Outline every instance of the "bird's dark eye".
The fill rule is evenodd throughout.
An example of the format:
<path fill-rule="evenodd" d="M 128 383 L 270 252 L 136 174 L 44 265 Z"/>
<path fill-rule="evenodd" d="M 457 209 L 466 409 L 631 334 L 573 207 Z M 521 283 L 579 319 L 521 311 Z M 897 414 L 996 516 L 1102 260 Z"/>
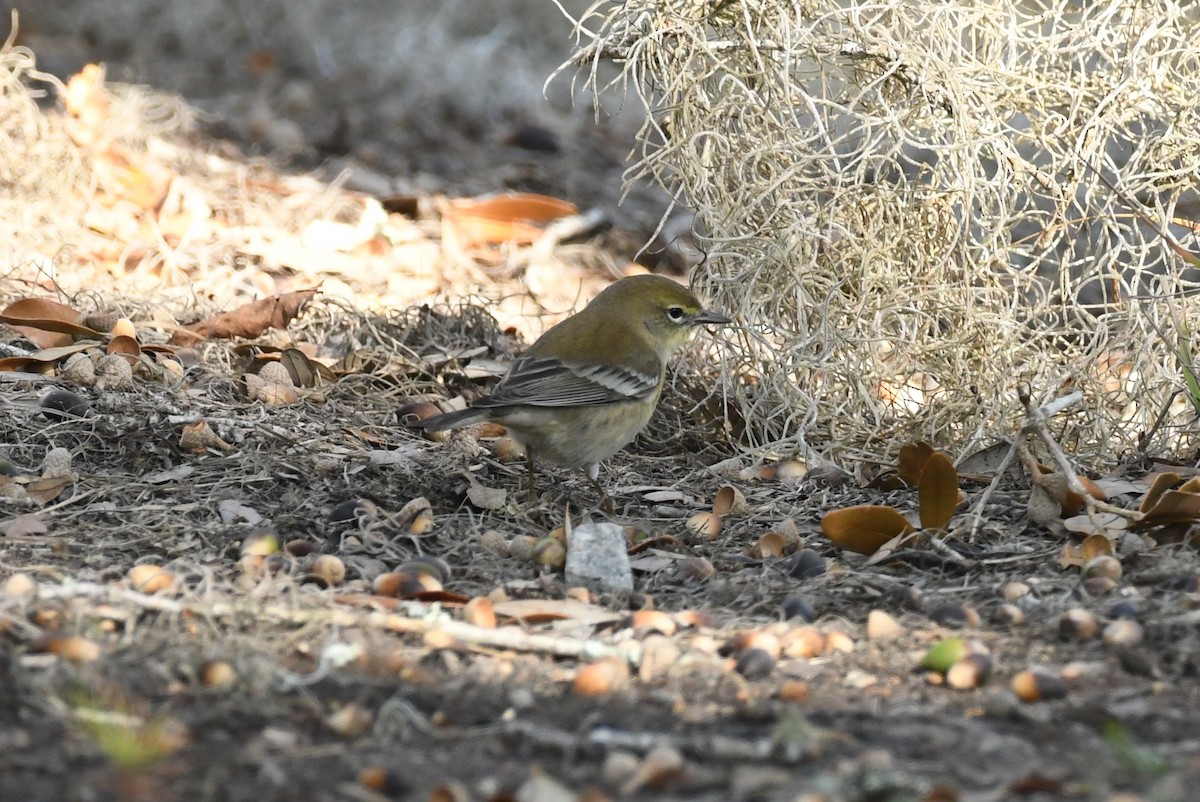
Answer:
<path fill-rule="evenodd" d="M 667 314 L 670 319 L 675 322 L 681 322 L 685 317 L 685 311 L 682 307 L 676 306 L 668 307 Z"/>

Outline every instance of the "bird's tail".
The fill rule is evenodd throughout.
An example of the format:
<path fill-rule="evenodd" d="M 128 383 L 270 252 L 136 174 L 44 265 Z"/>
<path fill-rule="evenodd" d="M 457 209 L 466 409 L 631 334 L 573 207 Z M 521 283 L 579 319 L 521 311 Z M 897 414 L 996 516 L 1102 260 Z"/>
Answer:
<path fill-rule="evenodd" d="M 478 409 L 469 408 L 465 409 L 436 415 L 412 423 L 415 427 L 423 429 L 427 432 L 438 432 L 456 428 L 480 422 L 485 419 L 485 411 Z"/>

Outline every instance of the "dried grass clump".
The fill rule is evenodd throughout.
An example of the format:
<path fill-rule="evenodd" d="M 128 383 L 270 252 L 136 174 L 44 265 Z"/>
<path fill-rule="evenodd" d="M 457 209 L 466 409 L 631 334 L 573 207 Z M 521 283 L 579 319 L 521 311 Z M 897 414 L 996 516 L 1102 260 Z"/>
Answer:
<path fill-rule="evenodd" d="M 82 207 L 84 177 L 76 149 L 62 128 L 52 125 L 36 105 L 51 86 L 60 85 L 54 77 L 37 71 L 33 52 L 14 44 L 15 27 L 0 52 L 0 187 L 0 240 L 11 250 L 18 241 L 34 246 L 28 251 L 2 254 L 14 261 L 28 259 L 36 253 L 37 245 L 55 240 L 49 232 L 57 228 L 62 217 Z"/>
<path fill-rule="evenodd" d="M 980 437 L 1011 432 L 1017 382 L 1030 382 L 1036 398 L 1082 389 L 1086 401 L 1062 421 L 1064 438 L 1080 455 L 1103 462 L 1134 452 L 1179 453 L 1197 445 L 1185 385 L 1200 308 L 1191 298 L 1198 277 L 1084 165 L 1100 170 L 1156 219 L 1196 218 L 1200 149 L 1200 11 L 1183 2 L 1153 3 L 986 0 L 969 4 L 752 0 L 699 4 L 685 0 L 602 0 L 578 19 L 579 49 L 574 59 L 598 92 L 597 66 L 615 60 L 648 112 L 630 180 L 652 178 L 698 214 L 709 258 L 698 281 L 718 308 L 736 310 L 744 323 L 723 349 L 728 389 L 745 415 L 751 444 L 815 445 L 841 458 L 892 454 L 899 441 L 917 436 L 966 449 Z M 1177 224 L 1170 230 L 1195 252 L 1196 229 Z"/>

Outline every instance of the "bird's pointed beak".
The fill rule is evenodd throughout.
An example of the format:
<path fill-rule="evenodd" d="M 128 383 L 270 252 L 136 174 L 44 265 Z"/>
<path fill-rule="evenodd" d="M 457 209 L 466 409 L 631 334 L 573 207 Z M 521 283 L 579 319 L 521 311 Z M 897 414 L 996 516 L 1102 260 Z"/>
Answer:
<path fill-rule="evenodd" d="M 694 325 L 704 325 L 708 324 L 717 325 L 722 325 L 732 323 L 732 319 L 707 309 L 702 309 L 699 313 L 694 316 L 693 321 Z"/>

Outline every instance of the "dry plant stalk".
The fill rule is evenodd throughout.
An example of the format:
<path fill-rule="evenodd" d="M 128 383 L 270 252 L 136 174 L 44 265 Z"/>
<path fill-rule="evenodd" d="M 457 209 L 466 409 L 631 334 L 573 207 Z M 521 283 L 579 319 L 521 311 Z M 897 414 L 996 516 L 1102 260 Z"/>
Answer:
<path fill-rule="evenodd" d="M 1014 385 L 1022 380 L 1053 393 L 1080 390 L 1084 400 L 1064 421 L 1060 442 L 1085 459 L 1101 463 L 1131 452 L 1176 453 L 1196 447 L 1191 405 L 1172 396 L 1184 386 L 1200 305 L 1182 298 L 1197 289 L 1197 277 L 1082 164 L 1092 164 L 1160 221 L 1197 217 L 1200 158 L 1200 10 L 1181 0 L 1152 3 L 988 0 L 967 4 L 745 0 L 700 4 L 687 0 L 601 0 L 577 18 L 578 51 L 569 63 L 594 92 L 632 90 L 648 111 L 630 180 L 656 180 L 698 215 L 709 257 L 697 281 L 718 308 L 735 310 L 745 324 L 723 351 L 727 382 L 755 443 L 819 447 L 838 458 L 885 457 L 913 437 L 966 450 L 976 438 L 1003 432 L 1016 412 Z M 1196 229 L 1175 226 L 1172 232 L 1196 252 Z M 603 83 L 608 61 L 623 68 L 617 79 Z"/>

